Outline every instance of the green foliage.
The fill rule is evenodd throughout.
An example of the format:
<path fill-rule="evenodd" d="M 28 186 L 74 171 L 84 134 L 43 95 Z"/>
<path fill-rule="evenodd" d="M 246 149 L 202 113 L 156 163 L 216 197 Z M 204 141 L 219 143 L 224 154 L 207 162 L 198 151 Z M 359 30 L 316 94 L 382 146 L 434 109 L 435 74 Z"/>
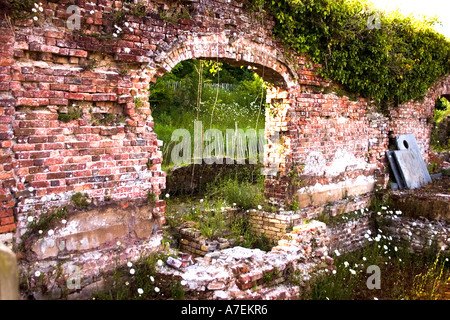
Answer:
<path fill-rule="evenodd" d="M 397 12 L 380 14 L 381 29 L 367 27 L 369 19 L 376 11 L 368 2 L 359 0 L 248 0 L 250 6 L 259 11 L 266 9 L 276 19 L 275 35 L 284 41 L 286 46 L 301 54 L 309 56 L 313 62 L 323 65 L 318 71 L 325 79 L 331 79 L 345 86 L 348 91 L 373 100 L 381 106 L 394 103 L 400 103 L 423 97 L 438 79 L 448 74 L 450 70 L 449 58 L 450 56 L 449 43 L 444 36 L 430 28 L 436 23 L 436 19 L 426 19 L 419 21 L 411 17 L 403 17 Z"/>
<path fill-rule="evenodd" d="M 34 7 L 35 0 L 9 0 L 9 5 L 11 12 L 11 18 L 16 19 L 25 19 L 31 17 L 32 13 L 32 11 L 31 11 Z"/>
<path fill-rule="evenodd" d="M 28 232 L 34 234 L 38 232 L 40 229 L 44 233 L 50 229 L 56 222 L 62 219 L 67 217 L 68 213 L 68 211 L 67 207 L 61 207 L 63 208 L 56 209 L 48 213 L 45 213 L 40 216 L 39 219 L 35 220 L 28 225 Z"/>
<path fill-rule="evenodd" d="M 450 103 L 445 97 L 441 97 L 436 100 L 433 120 L 434 128 L 432 132 L 431 139 L 431 147 L 433 151 L 440 152 L 445 152 L 450 150 L 450 138 L 448 135 L 448 128 L 442 127 L 444 119 L 450 116 Z"/>
<path fill-rule="evenodd" d="M 134 100 L 135 107 L 138 109 L 143 107 L 144 105 L 144 104 L 141 97 L 135 97 Z"/>
<path fill-rule="evenodd" d="M 155 253 L 146 258 L 143 257 L 138 261 L 134 263 L 129 267 L 127 266 L 117 267 L 108 278 L 105 286 L 106 290 L 94 292 L 93 298 L 97 300 L 163 300 L 171 298 L 179 300 L 184 299 L 184 290 L 180 282 L 176 279 L 171 279 L 170 282 L 157 275 L 157 265 L 158 261 L 165 263 L 169 255 L 162 253 Z M 134 273 L 130 273 L 131 269 L 133 269 Z"/>
<path fill-rule="evenodd" d="M 141 18 L 145 16 L 146 14 L 147 9 L 145 4 L 141 2 L 136 3 L 138 4 L 131 3 L 133 4 L 130 4 L 130 14 Z"/>
<path fill-rule="evenodd" d="M 438 285 L 444 283 L 449 274 L 449 264 L 445 261 L 445 257 L 440 257 L 435 253 L 411 254 L 408 250 L 394 245 L 387 237 L 383 238 L 381 234 L 376 242 L 374 239 L 371 243 L 367 243 L 363 250 L 334 257 L 336 270 L 333 274 L 324 275 L 316 280 L 311 290 L 304 298 L 314 300 L 371 300 L 375 299 L 402 300 L 428 299 L 433 300 L 437 298 Z M 370 265 L 380 267 L 381 289 L 377 290 L 369 290 L 366 283 L 371 274 L 366 272 Z"/>
<path fill-rule="evenodd" d="M 68 123 L 72 121 L 80 119 L 83 114 L 82 109 L 78 107 L 74 106 L 70 107 L 69 106 L 67 113 L 58 113 L 58 120 L 64 122 L 64 123 Z"/>
<path fill-rule="evenodd" d="M 71 198 L 71 200 L 72 204 L 79 208 L 85 208 L 89 207 L 90 203 L 90 198 L 88 194 L 76 193 Z"/>
<path fill-rule="evenodd" d="M 231 236 L 232 238 L 236 239 L 238 245 L 247 248 L 258 248 L 264 251 L 270 251 L 275 244 L 263 234 L 258 234 L 254 229 L 249 219 L 247 214 L 240 214 L 240 215 L 236 215 L 230 224 Z"/>
<path fill-rule="evenodd" d="M 263 79 L 248 69 L 233 67 L 225 63 L 196 60 L 189 60 L 180 63 L 169 73 L 159 78 L 150 88 L 150 101 L 152 109 L 152 114 L 155 120 L 155 132 L 164 143 L 162 151 L 164 161 L 163 165 L 171 165 L 171 154 L 173 147 L 180 142 L 172 142 L 172 133 L 177 129 L 185 129 L 189 131 L 192 138 L 194 131 L 194 121 L 199 119 L 203 124 L 204 130 L 211 129 L 219 129 L 225 134 L 226 129 L 235 129 L 237 124 L 239 129 L 265 129 L 264 112 L 266 97 L 266 84 Z M 199 83 L 202 83 L 199 90 Z"/>
<path fill-rule="evenodd" d="M 264 194 L 264 187 L 262 178 L 259 183 L 255 184 L 247 181 L 240 182 L 234 179 L 223 181 L 223 183 L 215 189 L 215 193 L 223 197 L 228 203 L 233 204 L 235 203 L 237 207 L 239 207 L 245 210 L 251 209 L 255 209 L 258 205 L 262 205 L 265 201 Z"/>
<path fill-rule="evenodd" d="M 156 205 L 157 197 L 158 199 L 157 195 L 151 192 L 148 192 L 147 197 L 147 203 L 152 206 L 155 206 Z"/>

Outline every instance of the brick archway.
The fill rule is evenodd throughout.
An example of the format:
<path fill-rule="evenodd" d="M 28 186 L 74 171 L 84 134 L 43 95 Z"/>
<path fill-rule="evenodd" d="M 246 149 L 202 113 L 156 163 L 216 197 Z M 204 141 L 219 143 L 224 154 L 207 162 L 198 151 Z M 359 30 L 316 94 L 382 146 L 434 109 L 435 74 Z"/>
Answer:
<path fill-rule="evenodd" d="M 292 110 L 293 99 L 290 94 L 298 91 L 299 75 L 286 60 L 279 48 L 268 46 L 263 43 L 257 43 L 242 37 L 229 37 L 222 33 L 220 34 L 196 37 L 189 37 L 181 42 L 176 42 L 170 47 L 160 51 L 155 60 L 156 64 L 149 64 L 144 72 L 149 82 L 155 82 L 157 78 L 169 72 L 180 62 L 191 59 L 216 60 L 235 66 L 251 66 L 256 73 L 266 81 L 271 84 L 267 91 L 267 98 L 266 102 L 272 105 L 277 105 L 277 115 L 266 113 L 266 139 L 276 133 L 280 138 L 281 146 L 277 147 L 269 139 L 265 151 L 265 167 L 278 166 L 278 177 L 269 176 L 266 183 L 265 192 L 267 198 L 271 198 L 274 203 L 283 204 L 285 199 L 284 188 L 280 189 L 280 177 L 285 175 L 292 152 L 288 136 L 288 118 Z M 147 98 L 148 87 L 142 93 Z"/>

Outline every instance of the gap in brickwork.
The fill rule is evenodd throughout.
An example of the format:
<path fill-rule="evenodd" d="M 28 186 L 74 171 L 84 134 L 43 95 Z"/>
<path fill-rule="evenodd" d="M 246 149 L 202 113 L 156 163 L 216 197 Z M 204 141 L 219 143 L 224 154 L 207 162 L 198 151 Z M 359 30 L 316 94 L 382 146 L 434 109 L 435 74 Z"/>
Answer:
<path fill-rule="evenodd" d="M 241 244 L 247 227 L 242 226 L 242 235 L 227 229 L 238 223 L 244 223 L 249 226 L 249 215 L 244 212 L 265 206 L 263 169 L 264 163 L 264 147 L 259 140 L 265 136 L 266 117 L 270 110 L 267 88 L 269 84 L 259 75 L 255 73 L 257 67 L 237 63 L 229 64 L 230 60 L 215 59 L 203 60 L 185 60 L 177 65 L 170 72 L 159 78 L 150 88 L 150 102 L 155 123 L 155 132 L 162 141 L 163 169 L 168 173 L 165 193 L 167 202 L 166 217 L 169 221 L 170 228 L 175 235 L 176 246 L 179 244 L 183 250 L 196 255 L 204 255 L 210 248 L 223 247 L 229 243 L 224 237 L 236 236 L 231 243 Z M 178 148 L 181 141 L 173 138 L 173 133 L 181 129 L 188 133 L 188 150 L 183 149 L 182 153 L 189 153 L 189 157 L 181 163 L 173 158 L 176 149 L 176 156 L 180 155 Z M 188 232 L 193 227 L 200 229 L 194 233 L 209 236 L 210 244 L 201 239 L 190 245 L 185 235 L 193 232 Z M 219 137 L 223 147 L 218 147 L 210 154 L 208 150 L 210 143 L 216 142 Z M 238 212 L 230 218 L 221 215 L 226 207 Z M 198 137 L 202 143 L 199 160 L 195 144 Z M 218 135 L 212 140 L 207 139 L 208 133 L 212 129 Z M 256 240 L 245 239 L 247 247 L 256 245 Z M 239 152 L 242 141 L 243 134 L 244 151 Z M 251 139 L 250 134 L 255 133 L 255 140 Z M 174 221 L 178 222 L 177 227 L 173 225 Z M 219 229 L 212 233 L 213 228 Z"/>

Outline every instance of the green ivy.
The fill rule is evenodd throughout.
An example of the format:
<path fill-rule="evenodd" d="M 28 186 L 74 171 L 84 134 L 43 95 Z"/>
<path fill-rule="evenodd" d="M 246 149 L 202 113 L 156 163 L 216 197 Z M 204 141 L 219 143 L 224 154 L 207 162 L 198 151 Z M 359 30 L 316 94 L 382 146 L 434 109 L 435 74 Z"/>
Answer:
<path fill-rule="evenodd" d="M 261 13 L 267 12 L 274 16 L 276 23 L 274 31 L 275 37 L 282 39 L 286 47 L 308 57 L 315 63 L 323 65 L 318 71 L 321 76 L 341 84 L 350 92 L 372 100 L 382 106 L 401 103 L 422 98 L 438 79 L 449 74 L 450 45 L 445 37 L 432 29 L 435 19 L 425 19 L 421 21 L 400 15 L 398 12 L 380 13 L 380 28 L 369 28 L 368 24 L 369 18 L 377 11 L 367 1 L 358 0 L 246 0 L 252 9 Z"/>

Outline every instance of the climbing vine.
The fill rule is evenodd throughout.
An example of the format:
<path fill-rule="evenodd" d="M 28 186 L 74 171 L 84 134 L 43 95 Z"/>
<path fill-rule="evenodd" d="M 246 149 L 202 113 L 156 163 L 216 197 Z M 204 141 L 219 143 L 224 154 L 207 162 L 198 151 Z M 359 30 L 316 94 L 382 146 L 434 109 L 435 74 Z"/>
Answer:
<path fill-rule="evenodd" d="M 450 70 L 450 44 L 445 37 L 432 29 L 437 20 L 425 18 L 420 21 L 414 18 L 402 16 L 398 12 L 386 13 L 378 13 L 366 0 L 245 0 L 249 6 L 258 12 L 264 11 L 274 16 L 276 23 L 274 32 L 276 37 L 282 39 L 287 47 L 303 55 L 307 56 L 315 63 L 322 65 L 318 72 L 325 78 L 341 84 L 350 92 L 370 99 L 383 106 L 405 102 L 422 98 L 438 79 L 448 74 Z M 377 28 L 369 26 L 369 22 L 373 20 L 375 13 L 379 23 Z"/>

